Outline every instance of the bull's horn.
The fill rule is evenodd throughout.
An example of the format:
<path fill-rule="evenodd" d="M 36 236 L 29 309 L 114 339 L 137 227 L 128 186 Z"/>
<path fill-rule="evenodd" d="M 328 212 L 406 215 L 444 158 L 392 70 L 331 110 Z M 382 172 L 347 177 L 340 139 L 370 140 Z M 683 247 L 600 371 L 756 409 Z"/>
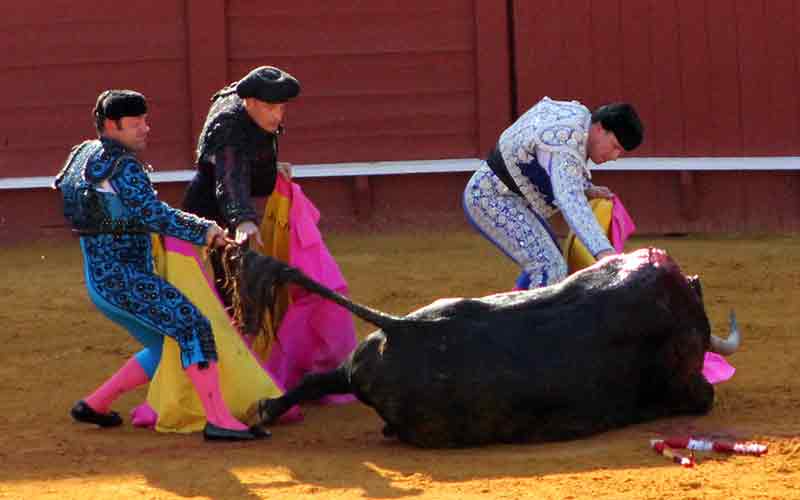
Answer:
<path fill-rule="evenodd" d="M 711 351 L 721 355 L 726 356 L 733 354 L 738 349 L 741 340 L 736 319 L 735 313 L 732 309 L 729 316 L 730 330 L 728 337 L 724 340 L 711 333 Z"/>

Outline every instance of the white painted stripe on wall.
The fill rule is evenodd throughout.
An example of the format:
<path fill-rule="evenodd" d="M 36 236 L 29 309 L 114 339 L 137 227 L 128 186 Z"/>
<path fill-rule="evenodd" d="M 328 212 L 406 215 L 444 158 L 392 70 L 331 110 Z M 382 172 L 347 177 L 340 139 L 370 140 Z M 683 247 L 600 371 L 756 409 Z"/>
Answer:
<path fill-rule="evenodd" d="M 800 170 L 800 155 L 786 157 L 691 157 L 661 158 L 629 158 L 603 164 L 598 170 L 617 171 L 667 171 L 671 170 L 710 171 Z M 316 178 L 333 177 L 444 173 L 474 171 L 481 160 L 474 159 L 457 159 L 321 164 L 293 165 L 293 178 Z M 29 189 L 50 187 L 53 177 L 12 177 L 0 178 L 0 189 Z M 157 183 L 166 182 L 185 182 L 191 180 L 194 170 L 174 170 L 172 171 L 158 171 L 151 174 L 152 180 Z"/>
<path fill-rule="evenodd" d="M 704 171 L 746 171 L 769 170 L 800 170 L 800 156 L 785 156 L 783 157 L 663 157 L 639 158 L 629 158 L 607 163 L 597 168 L 601 170 L 639 171 L 644 170 L 654 170 L 658 171 L 671 170 Z"/>

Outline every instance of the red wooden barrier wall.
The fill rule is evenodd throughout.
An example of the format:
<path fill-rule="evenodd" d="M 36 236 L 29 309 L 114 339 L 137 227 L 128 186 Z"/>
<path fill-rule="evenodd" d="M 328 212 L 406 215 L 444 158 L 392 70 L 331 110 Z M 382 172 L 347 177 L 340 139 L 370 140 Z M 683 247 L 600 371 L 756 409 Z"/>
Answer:
<path fill-rule="evenodd" d="M 57 171 L 71 145 L 93 134 L 90 111 L 97 94 L 108 87 L 141 89 L 151 100 L 152 140 L 146 158 L 159 170 L 190 169 L 196 139 L 213 91 L 259 64 L 276 64 L 295 74 L 303 84 L 303 96 L 290 106 L 288 132 L 282 143 L 282 160 L 301 163 L 482 157 L 511 119 L 545 95 L 580 100 L 591 107 L 610 100 L 632 100 L 647 123 L 647 138 L 638 156 L 723 156 L 800 155 L 800 4 L 792 0 L 577 0 L 565 4 L 554 0 L 442 0 L 438 2 L 382 0 L 298 0 L 280 5 L 253 0 L 145 0 L 103 9 L 83 0 L 0 2 L 0 91 L 0 178 L 47 176 Z M 649 232 L 754 230 L 795 231 L 800 225 L 800 182 L 797 172 L 601 172 L 596 177 L 624 195 L 642 229 Z M 329 219 L 345 220 L 368 210 L 376 220 L 460 219 L 460 193 L 466 174 L 447 174 L 301 180 L 302 184 Z M 56 195 L 46 190 L 0 190 L 0 239 L 61 222 Z M 181 184 L 163 184 L 159 188 L 170 202 L 180 199 Z M 734 207 L 722 213 L 717 207 L 732 195 Z"/>
<path fill-rule="evenodd" d="M 31 0 L 24 2 L 1 2 L 0 8 L 0 87 L 3 96 L 0 109 L 0 177 L 21 177 L 50 175 L 58 171 L 70 146 L 94 134 L 91 112 L 97 95 L 105 88 L 135 88 L 150 97 L 152 134 L 147 158 L 172 167 L 188 166 L 191 150 L 188 109 L 185 12 L 183 0 L 149 0 L 113 4 L 113 8 L 98 8 L 97 2 Z"/>
<path fill-rule="evenodd" d="M 249 0 L 149 0 L 101 9 L 93 2 L 32 0 L 22 4 L 0 3 L 0 49 L 10 57 L 0 60 L 0 87 L 9 99 L 0 104 L 0 178 L 48 176 L 57 172 L 70 146 L 93 134 L 90 112 L 97 94 L 105 88 L 132 88 L 142 91 L 151 100 L 151 145 L 145 156 L 158 171 L 191 168 L 195 141 L 214 91 L 258 65 L 275 64 L 298 76 L 303 85 L 302 96 L 289 107 L 288 133 L 282 142 L 281 159 L 296 163 L 317 163 L 481 157 L 511 118 L 511 107 L 507 8 L 498 9 L 496 0 L 403 1 L 303 0 L 280 4 Z M 0 233 L 8 235 L 62 222 L 55 195 L 42 188 L 22 191 L 0 190 Z M 382 182 L 350 179 L 305 182 L 310 190 L 318 192 L 323 212 L 339 213 L 343 202 Z M 179 200 L 181 185 L 161 185 L 161 191 L 171 202 Z M 403 192 L 417 183 L 403 176 L 392 183 Z M 49 210 L 31 212 L 20 200 L 35 200 Z M 345 206 L 372 209 L 358 200 Z"/>
<path fill-rule="evenodd" d="M 90 112 L 97 94 L 105 88 L 133 88 L 141 91 L 151 100 L 151 146 L 146 155 L 158 171 L 191 168 L 193 149 L 213 92 L 258 65 L 278 65 L 297 76 L 303 85 L 302 97 L 290 106 L 288 134 L 282 144 L 283 158 L 299 163 L 480 157 L 511 117 L 506 11 L 495 12 L 493 0 L 394 1 L 310 0 L 268 5 L 256 0 L 212 0 L 195 3 L 187 0 L 147 0 L 100 10 L 94 2 L 33 0 L 23 3 L 0 3 L 0 86 L 6 99 L 0 105 L 0 178 L 53 175 L 71 145 L 93 134 Z"/>
<path fill-rule="evenodd" d="M 613 100 L 634 102 L 646 126 L 645 142 L 632 156 L 657 157 L 800 156 L 800 6 L 796 0 L 575 0 L 570 2 L 513 0 L 514 53 L 516 90 L 515 114 L 521 113 L 545 95 L 562 99 L 577 99 L 591 108 Z M 642 229 L 649 232 L 800 231 L 800 171 L 696 172 L 623 172 L 603 173 L 600 165 L 595 182 L 607 182 L 620 193 Z"/>
<path fill-rule="evenodd" d="M 796 0 L 574 0 L 570 2 L 513 0 L 514 52 L 518 114 L 546 95 L 563 99 L 577 99 L 591 108 L 607 102 L 621 100 L 635 103 L 647 127 L 646 141 L 636 154 L 640 156 L 738 156 L 800 154 L 800 5 Z"/>

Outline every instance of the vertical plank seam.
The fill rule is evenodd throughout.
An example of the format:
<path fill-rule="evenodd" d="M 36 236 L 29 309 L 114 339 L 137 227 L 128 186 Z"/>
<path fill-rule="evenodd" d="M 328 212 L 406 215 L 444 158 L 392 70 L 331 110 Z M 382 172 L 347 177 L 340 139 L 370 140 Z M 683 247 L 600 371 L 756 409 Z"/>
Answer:
<path fill-rule="evenodd" d="M 684 110 L 685 106 L 685 102 L 684 95 L 685 91 L 683 73 L 684 75 L 684 63 L 681 32 L 681 17 L 678 0 L 673 0 L 674 9 L 676 13 L 675 19 L 677 20 L 676 33 L 677 37 L 678 65 L 679 89 L 679 107 L 681 118 L 680 122 L 681 130 L 681 153 L 685 154 L 687 149 L 685 114 Z"/>

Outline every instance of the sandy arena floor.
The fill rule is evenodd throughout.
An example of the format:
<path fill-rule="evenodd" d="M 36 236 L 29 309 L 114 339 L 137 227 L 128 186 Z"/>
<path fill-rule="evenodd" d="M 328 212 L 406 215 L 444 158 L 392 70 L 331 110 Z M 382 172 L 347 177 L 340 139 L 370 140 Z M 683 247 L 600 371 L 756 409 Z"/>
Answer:
<path fill-rule="evenodd" d="M 94 310 L 84 290 L 77 240 L 1 248 L 0 315 L 0 498 L 105 499 L 241 498 L 246 499 L 351 498 L 468 499 L 472 498 L 539 499 L 800 499 L 800 364 L 800 237 L 774 237 L 634 238 L 628 248 L 652 245 L 666 248 L 687 272 L 701 275 L 707 311 L 714 328 L 725 335 L 727 310 L 735 307 L 745 341 L 730 361 L 739 369 L 732 380 L 719 386 L 714 409 L 708 416 L 657 421 L 573 442 L 520 446 L 498 445 L 479 449 L 430 451 L 416 449 L 382 438 L 380 418 L 360 403 L 339 407 L 307 406 L 304 423 L 274 427 L 271 440 L 244 444 L 205 444 L 199 435 L 165 435 L 129 426 L 105 431 L 71 422 L 68 408 L 119 367 L 137 349 L 133 339 Z M 478 236 L 469 232 L 371 235 L 328 234 L 328 243 L 349 281 L 353 299 L 388 312 L 404 313 L 444 296 L 479 296 L 510 288 L 517 270 Z M 702 453 L 694 469 L 680 468 L 648 449 L 649 438 L 680 432 L 724 432 L 768 443 L 771 451 L 763 458 Z M 145 396 L 143 390 L 123 397 L 114 407 L 124 415 Z M 360 336 L 372 331 L 368 324 L 358 323 Z"/>

